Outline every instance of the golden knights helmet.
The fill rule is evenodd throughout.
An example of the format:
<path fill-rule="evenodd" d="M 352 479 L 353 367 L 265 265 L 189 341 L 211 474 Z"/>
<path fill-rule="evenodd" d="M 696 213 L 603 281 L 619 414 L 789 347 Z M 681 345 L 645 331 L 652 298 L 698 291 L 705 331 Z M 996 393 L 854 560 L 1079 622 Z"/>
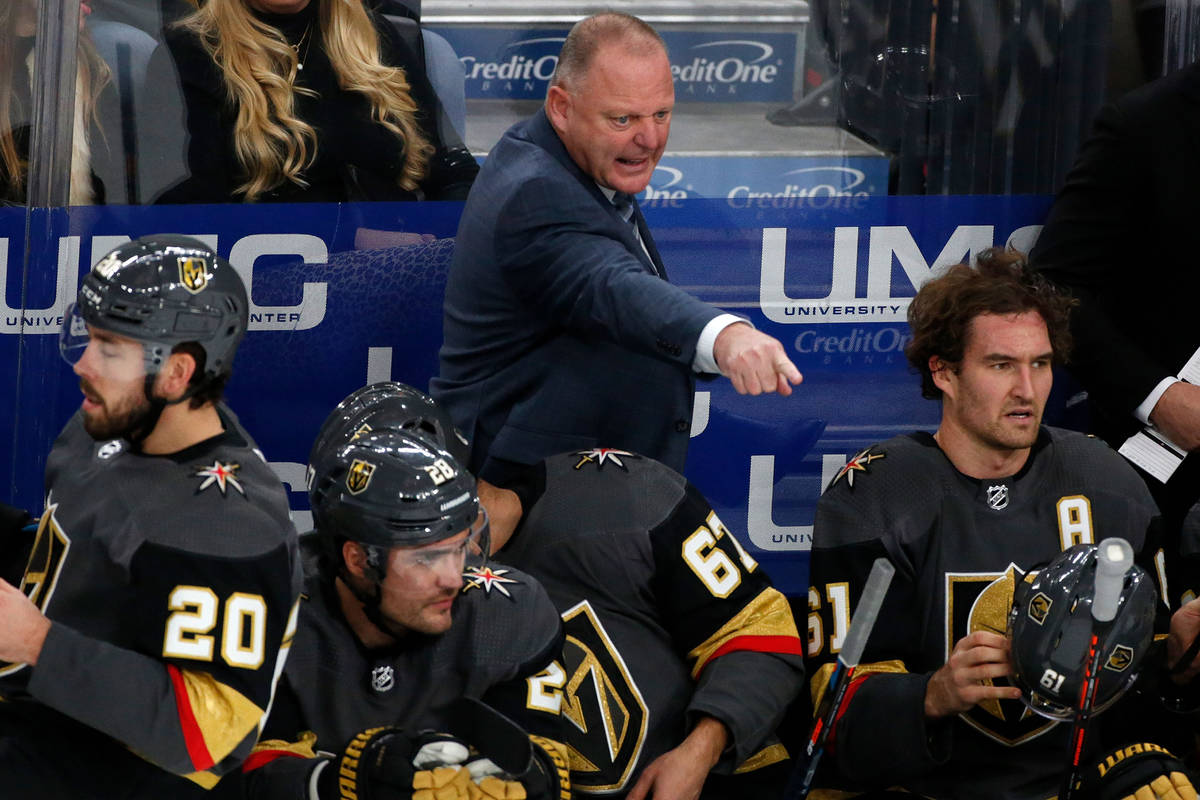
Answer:
<path fill-rule="evenodd" d="M 309 498 L 318 535 L 344 539 L 382 548 L 430 544 L 476 527 L 482 517 L 474 478 L 448 453 L 423 438 L 409 433 L 384 429 L 367 433 L 349 441 L 331 444 L 330 452 L 317 454 Z"/>
<path fill-rule="evenodd" d="M 234 268 L 204 243 L 185 236 L 164 234 L 140 238 L 117 247 L 99 261 L 84 279 L 76 301 L 68 313 L 60 341 L 60 350 L 69 364 L 78 360 L 87 344 L 87 324 L 143 343 L 147 376 L 155 376 L 175 345 L 195 341 L 205 352 L 204 378 L 228 375 L 237 348 L 248 327 L 248 301 L 244 284 Z"/>
<path fill-rule="evenodd" d="M 1097 545 L 1080 543 L 1058 555 L 1048 566 L 1018 582 L 1007 624 L 1015 683 L 1022 691 L 1022 700 L 1035 712 L 1051 719 L 1070 720 L 1074 715 L 1085 679 L 1092 630 L 1098 636 L 1099 668 L 1092 712 L 1099 713 L 1116 701 L 1133 682 L 1152 643 L 1157 594 L 1152 581 L 1142 568 L 1133 564 L 1125 573 L 1114 617 L 1110 623 L 1097 623 L 1093 617 L 1097 564 Z"/>
<path fill-rule="evenodd" d="M 428 396 L 413 387 L 395 381 L 384 381 L 361 387 L 343 399 L 324 421 L 312 446 L 309 458 L 309 480 L 311 489 L 313 478 L 322 468 L 321 458 L 336 452 L 338 446 L 373 431 L 386 429 L 404 432 L 422 437 L 436 447 L 448 451 L 461 466 L 469 462 L 469 446 L 467 440 L 454 426 L 448 414 Z"/>

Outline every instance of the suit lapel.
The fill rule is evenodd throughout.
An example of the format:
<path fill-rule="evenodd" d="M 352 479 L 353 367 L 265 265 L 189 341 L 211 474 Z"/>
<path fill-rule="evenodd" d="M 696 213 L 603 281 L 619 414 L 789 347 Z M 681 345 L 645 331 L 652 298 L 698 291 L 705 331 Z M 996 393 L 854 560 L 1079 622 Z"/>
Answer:
<path fill-rule="evenodd" d="M 524 124 L 523 135 L 550 154 L 589 191 L 596 201 L 607 209 L 614 228 L 619 230 L 631 253 L 635 254 L 648 272 L 667 279 L 666 271 L 636 199 L 634 201 L 634 217 L 645 248 L 639 243 L 630 226 L 620 219 L 614 206 L 600 190 L 594 180 L 580 169 L 571 158 L 546 116 L 543 107 Z"/>

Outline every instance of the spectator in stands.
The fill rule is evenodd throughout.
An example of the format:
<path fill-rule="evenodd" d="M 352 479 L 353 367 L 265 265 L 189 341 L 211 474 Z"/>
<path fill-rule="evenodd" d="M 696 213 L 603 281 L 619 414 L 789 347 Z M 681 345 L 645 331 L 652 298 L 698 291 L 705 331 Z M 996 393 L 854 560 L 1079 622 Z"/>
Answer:
<path fill-rule="evenodd" d="M 463 199 L 478 168 L 461 143 L 444 141 L 435 123 L 438 101 L 425 76 L 419 34 L 411 45 L 389 22 L 372 14 L 360 0 L 210 0 L 167 32 L 167 42 L 180 73 L 187 112 L 189 178 L 163 194 L 163 202 L 273 202 L 374 200 Z"/>
<path fill-rule="evenodd" d="M 26 196 L 32 128 L 32 90 L 34 70 L 33 52 L 37 7 L 33 0 L 11 0 L 0 4 L 0 204 L 24 204 Z M 99 56 L 81 24 L 91 8 L 86 1 L 81 4 L 74 124 L 69 202 L 72 206 L 103 202 L 103 187 L 91 170 L 91 145 L 97 129 L 97 104 L 101 93 L 109 83 L 110 70 Z"/>

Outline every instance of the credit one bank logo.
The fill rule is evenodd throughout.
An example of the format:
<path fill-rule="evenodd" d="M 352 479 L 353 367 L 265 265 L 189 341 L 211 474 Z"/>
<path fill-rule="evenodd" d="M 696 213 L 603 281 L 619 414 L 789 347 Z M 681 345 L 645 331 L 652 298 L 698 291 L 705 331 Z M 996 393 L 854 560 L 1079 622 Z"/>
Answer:
<path fill-rule="evenodd" d="M 565 40 L 565 36 L 541 36 L 518 40 L 506 45 L 494 60 L 481 59 L 472 55 L 465 55 L 459 58 L 464 66 L 467 81 L 477 82 L 482 92 L 500 88 L 508 91 L 537 92 L 543 93 L 557 65 L 559 51 Z"/>
<path fill-rule="evenodd" d="M 769 86 L 775 84 L 783 71 L 784 63 L 770 43 L 751 39 L 727 39 L 692 45 L 686 52 L 683 63 L 677 61 L 671 65 L 671 73 L 677 84 L 677 90 L 688 99 L 702 99 L 702 95 L 736 95 L 741 86 Z"/>
<path fill-rule="evenodd" d="M 803 167 L 781 173 L 770 168 L 771 159 L 731 160 L 727 167 L 714 169 L 711 163 L 701 168 L 701 177 L 695 181 L 690 179 L 691 166 L 682 159 L 674 165 L 658 164 L 643 197 L 645 201 L 680 200 L 697 197 L 724 197 L 732 208 L 769 208 L 826 207 L 835 199 L 871 196 L 865 171 L 853 167 L 826 165 Z"/>
<path fill-rule="evenodd" d="M 791 99 L 796 52 L 794 35 L 766 34 L 737 38 L 708 33 L 664 31 L 663 35 L 672 56 L 671 73 L 676 85 L 677 99 L 681 101 L 787 101 Z M 555 69 L 566 32 L 524 29 L 469 31 L 445 29 L 441 31 L 451 42 L 460 56 L 465 72 L 468 97 L 491 98 L 542 99 Z"/>

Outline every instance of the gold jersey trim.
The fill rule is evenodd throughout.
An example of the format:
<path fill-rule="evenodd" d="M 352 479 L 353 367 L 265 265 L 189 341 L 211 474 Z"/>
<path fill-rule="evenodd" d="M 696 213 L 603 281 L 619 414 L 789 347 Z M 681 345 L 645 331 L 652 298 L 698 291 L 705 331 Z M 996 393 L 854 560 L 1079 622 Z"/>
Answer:
<path fill-rule="evenodd" d="M 688 659 L 696 659 L 690 674 L 696 679 L 716 652 L 731 640 L 745 636 L 774 636 L 799 638 L 798 633 L 790 607 L 784 595 L 774 588 L 768 588 L 763 591 L 712 635 L 688 653 Z"/>

